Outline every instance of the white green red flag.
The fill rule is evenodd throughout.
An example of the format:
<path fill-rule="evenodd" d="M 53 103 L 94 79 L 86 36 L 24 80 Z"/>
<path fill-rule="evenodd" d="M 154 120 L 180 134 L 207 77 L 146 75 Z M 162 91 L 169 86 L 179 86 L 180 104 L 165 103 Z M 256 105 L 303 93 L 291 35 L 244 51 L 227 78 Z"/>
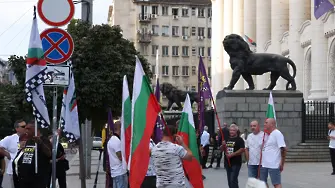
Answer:
<path fill-rule="evenodd" d="M 127 169 L 127 167 L 129 160 L 130 153 L 131 133 L 131 100 L 130 98 L 128 84 L 126 74 L 123 79 L 122 101 L 122 106 L 121 125 L 121 151 L 123 159 L 123 165 L 124 169 Z"/>
<path fill-rule="evenodd" d="M 70 143 L 75 141 L 79 139 L 80 135 L 79 121 L 78 114 L 78 110 L 76 96 L 75 88 L 74 75 L 72 71 L 70 71 L 70 79 L 68 87 L 64 89 L 63 96 L 63 101 L 61 113 L 61 128 L 63 132 L 63 135 L 67 138 Z"/>
<path fill-rule="evenodd" d="M 135 70 L 133 86 L 132 105 L 132 124 L 131 122 L 132 129 L 130 163 L 130 171 L 129 182 L 131 188 L 140 188 L 143 181 L 147 172 L 148 167 L 149 163 L 149 145 L 151 136 L 153 132 L 158 114 L 161 111 L 160 106 L 154 95 L 148 78 L 145 74 L 142 66 L 140 61 L 136 55 L 136 66 Z"/>
<path fill-rule="evenodd" d="M 42 48 L 42 44 L 39 33 L 38 28 L 36 16 L 36 12 L 35 10 L 33 21 L 30 38 L 29 45 L 28 53 L 26 63 L 26 67 L 25 90 L 25 97 L 28 103 L 31 103 L 33 108 L 33 114 L 35 117 L 37 124 L 43 128 L 49 127 L 50 123 L 44 92 L 43 83 L 48 79 L 46 62 L 44 59 L 44 53 Z"/>
<path fill-rule="evenodd" d="M 185 172 L 188 176 L 190 182 L 193 187 L 194 188 L 204 188 L 202 177 L 202 170 L 201 168 L 197 141 L 195 125 L 194 122 L 192 109 L 190 99 L 188 94 L 187 94 L 181 118 L 179 123 L 178 130 L 178 134 L 182 136 L 185 144 L 188 146 L 192 153 L 194 157 L 191 161 L 183 160 L 183 164 Z"/>
<path fill-rule="evenodd" d="M 266 114 L 266 118 L 274 118 L 276 121 L 276 116 L 274 103 L 272 95 L 272 92 L 270 92 L 269 97 L 268 106 Z M 277 124 L 276 125 L 277 127 Z"/>

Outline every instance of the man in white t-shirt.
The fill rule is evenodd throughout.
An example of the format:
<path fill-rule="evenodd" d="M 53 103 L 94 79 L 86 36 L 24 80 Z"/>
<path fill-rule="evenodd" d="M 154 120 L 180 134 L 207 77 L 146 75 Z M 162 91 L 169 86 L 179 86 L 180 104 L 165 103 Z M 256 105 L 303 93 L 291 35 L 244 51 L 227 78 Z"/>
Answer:
<path fill-rule="evenodd" d="M 285 143 L 283 134 L 276 128 L 276 123 L 275 119 L 271 118 L 269 118 L 265 121 L 264 125 L 264 129 L 267 134 L 265 137 L 264 145 L 262 151 L 262 166 L 260 172 L 260 180 L 261 180 L 267 183 L 268 174 L 269 176 L 270 174 L 271 181 L 275 188 L 281 188 L 281 172 L 283 171 L 286 154 L 286 145 Z"/>
<path fill-rule="evenodd" d="M 331 158 L 331 160 L 333 171 L 331 174 L 331 175 L 335 175 L 335 124 L 332 122 L 331 121 L 328 125 L 329 131 L 328 136 L 329 142 L 329 146 Z"/>
<path fill-rule="evenodd" d="M 109 158 L 110 170 L 110 174 L 113 180 L 113 188 L 128 188 L 128 183 L 127 170 L 123 168 L 123 164 L 121 163 L 125 162 L 123 158 L 122 159 L 121 148 L 121 142 L 120 137 L 121 125 L 120 121 L 116 121 L 114 125 L 114 132 L 112 136 L 108 142 L 107 147 Z"/>
<path fill-rule="evenodd" d="M 259 165 L 261 152 L 262 142 L 264 134 L 264 132 L 260 131 L 260 127 L 258 121 L 251 121 L 250 126 L 252 133 L 249 134 L 246 141 L 246 148 L 245 152 L 246 156 L 246 160 L 248 161 L 248 177 L 251 178 L 257 178 L 258 174 Z"/>
<path fill-rule="evenodd" d="M 12 135 L 6 137 L 0 141 L 0 155 L 2 155 L 6 157 L 9 161 L 8 165 L 7 163 L 7 168 L 6 172 L 9 176 L 11 180 L 10 182 L 12 184 L 8 186 L 11 188 L 14 188 L 13 177 L 12 164 L 13 160 L 16 156 L 19 148 L 19 139 L 20 135 L 22 135 L 26 133 L 26 128 L 25 130 L 26 124 L 26 122 L 22 120 L 18 120 L 14 123 L 14 127 L 16 131 L 16 133 Z"/>

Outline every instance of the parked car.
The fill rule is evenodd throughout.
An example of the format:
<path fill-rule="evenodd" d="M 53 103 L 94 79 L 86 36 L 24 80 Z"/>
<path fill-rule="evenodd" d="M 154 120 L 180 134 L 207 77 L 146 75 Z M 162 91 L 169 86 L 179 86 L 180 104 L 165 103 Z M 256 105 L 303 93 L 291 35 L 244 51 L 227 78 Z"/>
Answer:
<path fill-rule="evenodd" d="M 102 138 L 100 137 L 93 137 L 93 146 L 92 144 L 93 148 L 94 149 L 98 149 L 102 148 Z"/>

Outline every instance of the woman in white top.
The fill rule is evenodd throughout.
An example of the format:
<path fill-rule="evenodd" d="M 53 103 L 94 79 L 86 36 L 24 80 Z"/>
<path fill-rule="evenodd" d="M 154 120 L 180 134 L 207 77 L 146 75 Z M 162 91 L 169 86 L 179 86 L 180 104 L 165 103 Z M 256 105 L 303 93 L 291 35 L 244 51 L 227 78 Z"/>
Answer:
<path fill-rule="evenodd" d="M 331 175 L 335 175 L 335 124 L 332 122 L 331 121 L 328 125 L 329 130 L 328 135 L 329 144 L 331 160 L 332 164 L 333 172 L 332 171 Z"/>

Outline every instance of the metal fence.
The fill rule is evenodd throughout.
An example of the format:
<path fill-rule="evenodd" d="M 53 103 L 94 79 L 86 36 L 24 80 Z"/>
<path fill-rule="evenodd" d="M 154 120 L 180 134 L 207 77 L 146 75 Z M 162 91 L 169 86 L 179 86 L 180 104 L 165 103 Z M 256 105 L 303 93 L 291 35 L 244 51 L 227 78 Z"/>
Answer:
<path fill-rule="evenodd" d="M 306 101 L 308 102 L 303 102 L 302 115 L 302 141 L 305 142 L 305 140 L 325 140 L 327 136 L 328 131 L 328 127 L 327 126 L 330 121 L 334 122 L 335 117 L 335 113 L 334 106 L 335 108 L 335 103 L 331 103 L 326 101 Z"/>

